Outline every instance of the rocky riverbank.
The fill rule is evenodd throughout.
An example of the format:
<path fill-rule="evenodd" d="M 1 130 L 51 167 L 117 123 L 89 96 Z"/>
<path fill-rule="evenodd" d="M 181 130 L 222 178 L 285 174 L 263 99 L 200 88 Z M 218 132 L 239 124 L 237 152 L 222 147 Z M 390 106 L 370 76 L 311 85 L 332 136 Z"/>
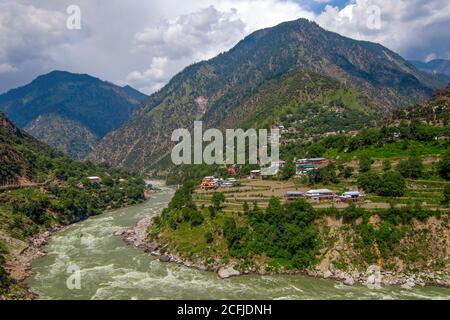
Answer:
<path fill-rule="evenodd" d="M 70 225 L 54 225 L 47 229 L 40 232 L 24 241 L 12 237 L 6 233 L 0 230 L 0 239 L 7 244 L 10 251 L 7 257 L 5 268 L 13 282 L 14 292 L 9 294 L 5 299 L 33 299 L 37 298 L 36 294 L 30 291 L 28 286 L 27 279 L 32 276 L 32 265 L 33 261 L 46 255 L 46 254 L 43 248 L 54 234 L 61 231 Z M 152 188 L 146 188 L 144 195 L 146 200 L 151 199 L 152 195 L 158 191 L 158 189 Z M 2 298 L 0 295 L 0 301 Z"/>
<path fill-rule="evenodd" d="M 226 265 L 217 262 L 207 265 L 202 261 L 189 261 L 176 254 L 167 253 L 163 251 L 161 245 L 156 242 L 148 242 L 147 237 L 147 231 L 152 222 L 152 217 L 147 217 L 137 223 L 134 228 L 121 231 L 117 233 L 127 244 L 137 247 L 154 256 L 159 258 L 161 262 L 170 262 L 184 265 L 184 266 L 217 273 L 220 278 L 224 279 L 237 276 L 250 274 L 269 275 L 281 274 L 290 275 L 297 275 L 301 274 L 313 277 L 338 281 L 346 285 L 352 286 L 358 284 L 367 286 L 373 288 L 378 288 L 382 286 L 400 286 L 406 290 L 410 290 L 417 286 L 431 286 L 450 287 L 450 270 L 433 272 L 403 273 L 399 273 L 387 271 L 381 271 L 375 266 L 370 267 L 366 272 L 354 271 L 348 272 L 337 269 L 332 263 L 325 266 L 322 265 L 314 270 L 287 270 L 281 269 L 274 271 L 251 267 L 244 271 L 240 271 L 236 270 L 237 260 Z"/>
<path fill-rule="evenodd" d="M 41 248 L 46 245 L 53 234 L 60 231 L 66 227 L 60 225 L 56 225 L 31 237 L 24 241 L 16 239 L 0 231 L 0 239 L 7 244 L 10 249 L 5 266 L 6 270 L 13 281 L 14 291 L 8 295 L 7 299 L 35 299 L 36 295 L 30 291 L 26 279 L 32 275 L 32 261 L 45 255 L 45 253 Z"/>

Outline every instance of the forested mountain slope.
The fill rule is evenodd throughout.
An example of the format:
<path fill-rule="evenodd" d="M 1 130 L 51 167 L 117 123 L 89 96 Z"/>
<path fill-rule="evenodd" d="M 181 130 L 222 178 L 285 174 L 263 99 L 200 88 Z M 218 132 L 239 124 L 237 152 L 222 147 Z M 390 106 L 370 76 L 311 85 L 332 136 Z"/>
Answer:
<path fill-rule="evenodd" d="M 0 108 L 14 123 L 42 141 L 68 154 L 75 159 L 80 159 L 86 156 L 100 139 L 112 130 L 117 129 L 125 123 L 136 109 L 147 96 L 127 86 L 123 88 L 90 76 L 60 71 L 56 71 L 40 76 L 28 85 L 12 90 L 0 96 Z"/>
<path fill-rule="evenodd" d="M 378 44 L 353 40 L 325 30 L 315 23 L 304 19 L 300 19 L 255 32 L 237 44 L 233 49 L 210 60 L 194 64 L 178 74 L 162 89 L 150 97 L 142 108 L 121 128 L 106 136 L 90 156 L 91 160 L 124 166 L 146 171 L 166 156 L 170 150 L 170 138 L 173 130 L 177 128 L 190 128 L 195 120 L 204 120 L 206 126 L 226 124 L 238 128 L 243 122 L 248 122 L 248 116 L 242 119 L 241 115 L 252 115 L 244 109 L 268 83 L 296 70 L 333 79 L 359 92 L 359 94 L 373 100 L 380 109 L 388 110 L 424 100 L 431 95 L 433 86 L 440 84 L 432 75 L 421 72 L 394 52 Z M 299 92 L 299 100 L 304 95 Z"/>

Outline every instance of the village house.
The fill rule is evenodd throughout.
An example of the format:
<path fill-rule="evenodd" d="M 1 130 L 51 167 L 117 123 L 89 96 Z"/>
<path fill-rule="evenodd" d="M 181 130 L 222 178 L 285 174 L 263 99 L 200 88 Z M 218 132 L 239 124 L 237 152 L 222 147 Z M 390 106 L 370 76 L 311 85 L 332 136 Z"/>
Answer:
<path fill-rule="evenodd" d="M 325 164 L 324 163 L 328 160 L 325 158 L 310 158 L 312 159 L 308 159 L 308 163 L 315 165 Z"/>
<path fill-rule="evenodd" d="M 333 200 L 335 196 L 335 193 L 332 191 L 328 189 L 318 189 L 316 190 L 311 190 L 307 192 L 305 196 L 310 199 L 313 200 L 321 201 L 324 200 Z"/>
<path fill-rule="evenodd" d="M 200 186 L 202 189 L 207 190 L 212 189 L 216 189 L 218 187 L 216 183 L 211 181 L 203 181 Z"/>
<path fill-rule="evenodd" d="M 304 192 L 296 191 L 290 191 L 286 193 L 286 198 L 289 200 L 294 200 L 299 198 L 304 197 L 305 193 Z"/>
<path fill-rule="evenodd" d="M 357 191 L 352 191 L 350 192 L 346 192 L 342 194 L 343 195 L 339 197 L 339 200 L 342 202 L 356 202 L 360 201 L 363 197 L 363 195 L 361 192 Z"/>
<path fill-rule="evenodd" d="M 301 176 L 303 176 L 309 174 L 307 173 L 316 169 L 313 164 L 297 164 L 296 167 L 296 175 Z"/>
<path fill-rule="evenodd" d="M 252 170 L 250 173 L 250 178 L 255 179 L 261 177 L 261 170 Z"/>
<path fill-rule="evenodd" d="M 96 176 L 90 176 L 92 177 L 87 177 L 88 180 L 92 183 L 97 184 L 101 183 L 101 178 Z"/>

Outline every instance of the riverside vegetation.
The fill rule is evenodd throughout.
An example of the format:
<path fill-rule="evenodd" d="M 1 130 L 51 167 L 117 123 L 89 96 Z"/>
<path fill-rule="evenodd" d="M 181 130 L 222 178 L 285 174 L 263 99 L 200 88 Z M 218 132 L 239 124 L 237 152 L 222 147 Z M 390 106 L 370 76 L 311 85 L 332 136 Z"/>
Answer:
<path fill-rule="evenodd" d="M 105 165 L 98 166 L 88 162 L 74 161 L 61 153 L 36 140 L 21 130 L 15 127 L 4 115 L 0 113 L 0 220 L 0 296 L 13 296 L 19 297 L 24 294 L 21 283 L 9 275 L 19 254 L 17 244 L 21 243 L 26 247 L 29 238 L 47 230 L 51 230 L 56 226 L 67 225 L 97 215 L 105 210 L 135 204 L 143 201 L 145 184 L 143 180 L 139 175 L 120 169 L 115 169 Z M 90 176 L 98 176 L 102 182 L 92 182 L 86 178 Z"/>
<path fill-rule="evenodd" d="M 149 241 L 156 243 L 155 248 L 162 254 L 178 257 L 192 265 L 204 266 L 215 271 L 230 265 L 240 272 L 281 273 L 294 273 L 300 271 L 316 271 L 323 276 L 331 267 L 346 272 L 363 272 L 371 265 L 381 265 L 384 271 L 407 273 L 429 272 L 430 278 L 422 280 L 429 283 L 448 284 L 433 281 L 433 272 L 445 272 L 448 256 L 446 249 L 448 234 L 448 212 L 425 209 L 419 206 L 393 207 L 383 210 L 368 210 L 352 205 L 342 210 L 333 207 L 325 208 L 315 208 L 310 204 L 303 200 L 282 203 L 279 198 L 272 197 L 265 209 L 259 207 L 256 202 L 251 207 L 246 201 L 240 210 L 231 211 L 224 210 L 225 195 L 218 193 L 213 194 L 209 206 L 197 206 L 193 197 L 196 183 L 187 182 L 176 193 L 168 208 L 155 218 L 149 230 Z"/>

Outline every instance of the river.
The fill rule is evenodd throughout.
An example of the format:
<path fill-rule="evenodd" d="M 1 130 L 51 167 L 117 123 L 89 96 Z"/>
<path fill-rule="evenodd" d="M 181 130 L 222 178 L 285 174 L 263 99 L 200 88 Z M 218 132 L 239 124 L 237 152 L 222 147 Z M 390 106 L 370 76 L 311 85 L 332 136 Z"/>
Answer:
<path fill-rule="evenodd" d="M 32 263 L 33 275 L 28 281 L 31 290 L 39 295 L 40 299 L 191 299 L 450 299 L 450 289 L 431 287 L 417 288 L 411 291 L 395 288 L 371 289 L 361 286 L 348 287 L 337 282 L 311 278 L 304 276 L 245 276 L 224 280 L 219 280 L 216 274 L 192 269 L 179 265 L 164 263 L 138 249 L 126 245 L 120 237 L 114 235 L 117 231 L 132 227 L 141 219 L 149 215 L 157 214 L 166 206 L 174 193 L 171 189 L 162 187 L 162 191 L 153 195 L 152 199 L 140 205 L 107 213 L 73 225 L 55 235 L 44 249 L 48 254 Z M 69 289 L 66 283 L 70 274 L 68 270 L 69 266 L 75 266 L 80 268 L 80 289 Z"/>

